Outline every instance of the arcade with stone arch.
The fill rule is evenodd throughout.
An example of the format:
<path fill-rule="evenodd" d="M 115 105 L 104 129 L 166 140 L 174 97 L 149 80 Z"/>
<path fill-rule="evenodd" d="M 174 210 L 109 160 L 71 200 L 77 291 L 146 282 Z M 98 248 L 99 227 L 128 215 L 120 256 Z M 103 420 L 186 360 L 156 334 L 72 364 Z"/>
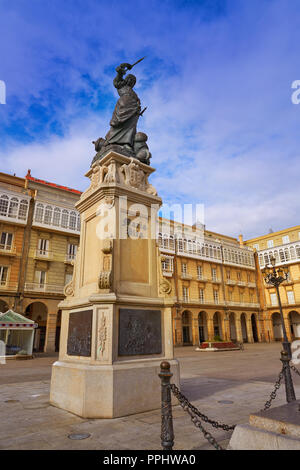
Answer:
<path fill-rule="evenodd" d="M 259 316 L 258 312 L 237 310 L 225 311 L 222 309 L 215 308 L 183 308 L 179 311 L 173 314 L 173 330 L 174 346 L 197 345 L 201 342 L 206 341 L 213 341 L 215 337 L 225 341 L 236 341 L 246 343 L 263 342 L 265 338 L 262 319 Z"/>

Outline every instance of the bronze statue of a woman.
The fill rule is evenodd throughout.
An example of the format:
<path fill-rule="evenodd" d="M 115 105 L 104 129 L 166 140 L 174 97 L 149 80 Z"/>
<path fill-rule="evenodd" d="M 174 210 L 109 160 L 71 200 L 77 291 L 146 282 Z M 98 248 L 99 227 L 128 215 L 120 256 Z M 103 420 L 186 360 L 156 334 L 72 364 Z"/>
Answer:
<path fill-rule="evenodd" d="M 142 115 L 146 108 L 141 113 L 141 104 L 139 99 L 133 88 L 136 82 L 136 77 L 130 73 L 125 77 L 127 71 L 133 69 L 131 68 L 143 59 L 143 58 L 132 65 L 127 63 L 123 63 L 116 68 L 117 74 L 113 81 L 113 83 L 119 94 L 119 98 L 115 106 L 110 123 L 110 129 L 106 135 L 105 139 L 101 138 L 94 142 L 97 153 L 92 163 L 98 159 L 112 146 L 118 146 L 126 155 L 135 157 L 144 163 L 149 164 L 151 156 L 146 142 L 147 138 L 146 134 L 142 133 L 137 133 L 137 123 L 140 116 Z"/>

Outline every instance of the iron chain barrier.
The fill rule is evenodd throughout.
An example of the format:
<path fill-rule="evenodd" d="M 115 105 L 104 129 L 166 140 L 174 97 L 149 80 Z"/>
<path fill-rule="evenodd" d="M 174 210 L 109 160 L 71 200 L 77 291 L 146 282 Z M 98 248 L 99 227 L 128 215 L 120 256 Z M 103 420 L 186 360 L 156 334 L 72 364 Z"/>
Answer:
<path fill-rule="evenodd" d="M 176 397 L 182 409 L 188 413 L 193 423 L 203 434 L 205 439 L 217 450 L 224 450 L 218 443 L 211 433 L 206 430 L 203 426 L 201 420 L 217 429 L 221 429 L 225 431 L 233 431 L 236 425 L 227 425 L 211 419 L 191 404 L 185 395 L 181 393 L 178 387 L 174 384 L 169 383 L 173 375 L 170 371 L 170 365 L 167 361 L 161 362 L 161 368 L 159 376 L 161 379 L 161 393 L 162 399 L 161 416 L 162 420 L 161 425 L 161 444 L 163 450 L 172 450 L 174 443 L 174 437 L 171 392 Z M 300 376 L 300 372 L 294 365 L 290 363 L 290 358 L 286 352 L 282 350 L 281 354 L 282 368 L 274 385 L 274 389 L 271 393 L 269 398 L 266 402 L 262 411 L 268 410 L 277 396 L 277 393 L 284 380 L 285 382 L 287 403 L 296 400 L 294 389 L 292 383 L 290 369 Z"/>
<path fill-rule="evenodd" d="M 297 374 L 300 376 L 300 373 L 298 369 L 292 364 L 290 364 L 290 368 Z"/>
<path fill-rule="evenodd" d="M 284 377 L 283 372 L 283 367 L 281 371 L 279 374 L 277 381 L 275 383 L 274 388 L 275 389 L 271 392 L 269 400 L 267 400 L 262 411 L 265 411 L 271 407 L 273 399 L 274 401 L 277 395 L 277 392 L 281 385 Z"/>
<path fill-rule="evenodd" d="M 172 450 L 174 443 L 174 436 L 172 410 L 171 397 L 171 392 L 174 394 L 183 410 L 189 414 L 192 422 L 203 434 L 205 439 L 217 450 L 224 450 L 218 443 L 211 433 L 206 430 L 200 421 L 202 420 L 210 424 L 215 428 L 220 428 L 226 431 L 234 430 L 235 425 L 228 425 L 219 423 L 216 421 L 212 420 L 202 413 L 190 403 L 188 399 L 183 395 L 175 384 L 170 384 L 170 380 L 173 375 L 170 371 L 170 364 L 165 361 L 161 363 L 161 370 L 159 376 L 161 379 L 162 405 L 161 410 L 161 416 L 162 420 L 161 425 L 161 444 L 163 450 Z"/>

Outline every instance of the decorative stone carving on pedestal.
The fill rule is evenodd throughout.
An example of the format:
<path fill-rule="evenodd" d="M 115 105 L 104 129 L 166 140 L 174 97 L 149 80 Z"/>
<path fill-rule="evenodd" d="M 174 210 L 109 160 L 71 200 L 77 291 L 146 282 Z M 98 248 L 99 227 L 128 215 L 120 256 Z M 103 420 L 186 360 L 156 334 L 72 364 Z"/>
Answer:
<path fill-rule="evenodd" d="M 66 299 L 61 303 L 62 316 L 59 360 L 53 365 L 50 398 L 51 404 L 87 418 L 112 418 L 160 408 L 161 404 L 159 374 L 161 360 L 167 360 L 171 363 L 174 381 L 179 386 L 179 363 L 173 358 L 172 313 L 173 299 L 164 295 L 171 292 L 171 285 L 161 274 L 157 265 L 156 222 L 157 212 L 162 203 L 155 189 L 148 181 L 149 176 L 156 170 L 134 158 L 111 151 L 95 161 L 86 176 L 90 179 L 90 186 L 82 195 L 76 206 L 81 215 L 80 249 L 77 254 L 72 281 L 65 288 Z"/>

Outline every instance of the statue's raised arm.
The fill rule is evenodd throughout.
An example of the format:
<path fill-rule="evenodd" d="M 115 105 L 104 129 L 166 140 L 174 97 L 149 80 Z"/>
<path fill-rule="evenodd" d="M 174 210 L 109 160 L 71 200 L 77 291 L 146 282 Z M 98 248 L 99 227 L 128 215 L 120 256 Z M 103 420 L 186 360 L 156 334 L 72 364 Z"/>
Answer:
<path fill-rule="evenodd" d="M 124 86 L 124 80 L 123 78 L 127 71 L 132 69 L 132 65 L 127 63 L 121 63 L 116 69 L 117 74 L 113 81 L 113 83 L 116 89 L 118 89 Z"/>

